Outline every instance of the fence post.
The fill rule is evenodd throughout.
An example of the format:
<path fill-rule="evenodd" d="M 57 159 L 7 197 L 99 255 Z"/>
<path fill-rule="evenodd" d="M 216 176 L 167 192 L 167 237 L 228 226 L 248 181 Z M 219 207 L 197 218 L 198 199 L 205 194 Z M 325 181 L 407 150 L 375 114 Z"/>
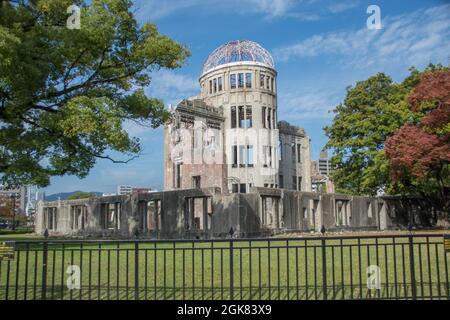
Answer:
<path fill-rule="evenodd" d="M 234 247 L 233 241 L 234 240 L 230 239 L 230 259 L 229 257 L 230 263 L 230 300 L 234 300 L 234 258 L 233 245 Z"/>
<path fill-rule="evenodd" d="M 323 223 L 320 231 L 322 234 L 322 240 L 321 238 L 322 246 L 322 279 L 323 295 L 323 299 L 327 301 L 327 273 L 326 254 L 326 241 L 325 237 L 326 229 Z"/>
<path fill-rule="evenodd" d="M 134 298 L 135 300 L 139 300 L 139 245 L 137 239 L 135 242 L 135 267 L 134 274 L 135 272 L 134 279 Z"/>
<path fill-rule="evenodd" d="M 415 274 L 414 251 L 413 234 L 410 232 L 408 237 L 409 239 L 409 252 L 410 272 L 412 291 L 412 299 L 415 300 L 417 299 L 416 285 Z"/>
<path fill-rule="evenodd" d="M 444 252 L 445 272 L 446 284 L 445 284 L 447 300 L 448 298 L 450 301 L 450 291 L 449 280 L 448 263 L 447 252 L 444 244 Z"/>
<path fill-rule="evenodd" d="M 322 238 L 322 274 L 323 294 L 323 299 L 326 300 L 327 300 L 327 272 L 326 253 L 326 239 L 324 238 Z"/>
<path fill-rule="evenodd" d="M 47 273 L 48 253 L 48 230 L 46 229 L 44 233 L 45 241 L 44 239 L 43 246 L 43 250 L 42 271 L 42 277 L 41 294 L 41 298 L 42 300 L 46 300 L 46 296 L 47 278 Z"/>

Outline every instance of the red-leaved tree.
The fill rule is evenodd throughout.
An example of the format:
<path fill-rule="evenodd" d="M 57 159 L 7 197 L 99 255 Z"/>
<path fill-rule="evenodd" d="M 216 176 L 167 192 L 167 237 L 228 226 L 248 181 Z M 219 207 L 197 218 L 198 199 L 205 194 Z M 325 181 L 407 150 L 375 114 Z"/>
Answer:
<path fill-rule="evenodd" d="M 385 146 L 385 152 L 389 162 L 391 179 L 395 182 L 400 184 L 409 192 L 419 194 L 428 201 L 430 212 L 434 210 L 439 213 L 444 213 L 447 217 L 450 210 L 450 92 L 450 71 L 440 71 L 438 72 L 425 74 L 418 85 L 412 91 L 408 99 L 413 111 L 422 116 L 400 128 L 394 135 L 387 139 Z"/>

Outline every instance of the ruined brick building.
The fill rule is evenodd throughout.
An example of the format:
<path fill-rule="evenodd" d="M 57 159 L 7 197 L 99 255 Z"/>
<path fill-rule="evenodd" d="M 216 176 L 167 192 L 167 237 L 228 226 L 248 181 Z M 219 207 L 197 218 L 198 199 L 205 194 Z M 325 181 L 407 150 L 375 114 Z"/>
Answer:
<path fill-rule="evenodd" d="M 199 238 L 228 237 L 231 229 L 236 237 L 268 236 L 275 233 L 320 231 L 323 225 L 327 230 L 385 230 L 405 223 L 400 218 L 401 203 L 391 198 L 378 198 L 311 192 L 310 140 L 302 129 L 278 120 L 277 87 L 277 73 L 270 53 L 255 42 L 247 41 L 233 41 L 218 47 L 207 59 L 199 79 L 200 91 L 198 96 L 185 99 L 172 110 L 172 118 L 165 126 L 164 179 L 164 191 L 100 197 L 87 199 L 47 202 L 39 202 L 36 218 L 36 232 L 41 234 L 47 229 L 51 235 L 76 236 L 102 236 L 128 238 L 137 236 L 151 238 Z"/>
<path fill-rule="evenodd" d="M 252 187 L 286 188 L 290 190 L 311 191 L 311 181 L 310 142 L 303 129 L 291 125 L 285 121 L 278 121 L 277 86 L 277 75 L 272 57 L 268 51 L 255 42 L 245 40 L 226 43 L 212 52 L 205 62 L 202 73 L 199 79 L 200 91 L 198 96 L 183 100 L 173 111 L 172 121 L 165 128 L 165 173 L 164 186 L 165 190 L 218 187 L 225 193 L 248 193 Z"/>

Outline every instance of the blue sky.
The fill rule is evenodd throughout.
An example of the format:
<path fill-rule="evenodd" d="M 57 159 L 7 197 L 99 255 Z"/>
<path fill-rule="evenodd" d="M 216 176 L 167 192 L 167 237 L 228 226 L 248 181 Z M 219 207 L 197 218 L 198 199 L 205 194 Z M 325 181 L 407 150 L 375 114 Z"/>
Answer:
<path fill-rule="evenodd" d="M 146 90 L 148 95 L 162 98 L 166 104 L 176 104 L 181 98 L 197 95 L 199 87 L 197 80 L 207 56 L 218 46 L 230 40 L 247 39 L 258 42 L 273 54 L 278 75 L 278 94 L 279 118 L 305 128 L 312 141 L 312 156 L 314 160 L 327 140 L 322 129 L 332 121 L 332 109 L 344 99 L 346 87 L 379 72 L 386 72 L 397 82 L 407 76 L 410 65 L 423 69 L 429 62 L 450 64 L 450 1 L 425 0 L 407 0 L 376 1 L 348 0 L 342 1 L 316 0 L 139 0 L 135 3 L 135 14 L 139 22 L 153 22 L 157 24 L 159 31 L 184 44 L 191 50 L 192 56 L 183 68 L 173 71 L 162 70 L 152 75 L 152 83 Z M 127 164 L 116 164 L 103 160 L 99 160 L 87 178 L 81 179 L 69 176 L 52 178 L 50 186 L 45 189 L 47 194 L 77 190 L 115 192 L 117 185 L 147 186 L 161 189 L 163 182 L 163 146 L 162 129 L 153 130 L 130 124 L 127 129 L 131 134 L 140 138 L 143 146 L 143 156 Z M 370 30 L 365 26 L 369 15 L 366 11 L 370 4 L 378 5 L 381 10 L 382 30 Z"/>

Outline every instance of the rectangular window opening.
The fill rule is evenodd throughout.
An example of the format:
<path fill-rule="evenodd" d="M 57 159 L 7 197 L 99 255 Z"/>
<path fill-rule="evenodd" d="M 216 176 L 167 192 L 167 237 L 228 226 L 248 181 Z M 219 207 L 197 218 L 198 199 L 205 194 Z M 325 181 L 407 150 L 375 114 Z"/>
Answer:
<path fill-rule="evenodd" d="M 245 121 L 244 108 L 243 106 L 239 106 L 238 109 L 239 124 L 239 128 L 245 128 Z"/>
<path fill-rule="evenodd" d="M 231 108 L 231 128 L 236 128 L 236 108 L 237 107 L 233 106 Z"/>
<path fill-rule="evenodd" d="M 219 77 L 218 80 L 218 91 L 222 91 L 223 89 L 223 82 L 222 77 Z"/>
<path fill-rule="evenodd" d="M 246 73 L 245 76 L 245 84 L 246 88 L 251 88 L 252 86 L 252 74 L 250 73 Z"/>
<path fill-rule="evenodd" d="M 246 106 L 246 128 L 251 128 L 252 126 L 252 107 L 250 106 Z"/>
<path fill-rule="evenodd" d="M 230 88 L 232 89 L 236 89 L 236 74 L 231 74 L 230 77 Z"/>
<path fill-rule="evenodd" d="M 238 88 L 243 88 L 244 86 L 244 75 L 243 73 L 239 73 L 238 76 Z"/>

